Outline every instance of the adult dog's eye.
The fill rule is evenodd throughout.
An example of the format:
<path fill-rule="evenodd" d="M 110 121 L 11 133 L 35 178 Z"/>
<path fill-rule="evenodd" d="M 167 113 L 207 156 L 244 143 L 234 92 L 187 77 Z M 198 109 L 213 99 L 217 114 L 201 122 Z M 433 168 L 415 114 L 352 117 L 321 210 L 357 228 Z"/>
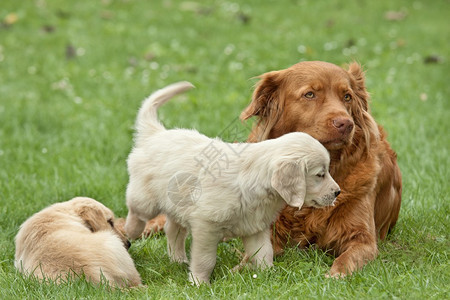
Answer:
<path fill-rule="evenodd" d="M 352 96 L 349 94 L 345 94 L 344 97 L 344 101 L 346 102 L 350 102 L 352 100 Z"/>
<path fill-rule="evenodd" d="M 308 92 L 303 96 L 308 99 L 312 99 L 315 98 L 315 94 L 314 93 L 310 91 L 311 92 Z"/>

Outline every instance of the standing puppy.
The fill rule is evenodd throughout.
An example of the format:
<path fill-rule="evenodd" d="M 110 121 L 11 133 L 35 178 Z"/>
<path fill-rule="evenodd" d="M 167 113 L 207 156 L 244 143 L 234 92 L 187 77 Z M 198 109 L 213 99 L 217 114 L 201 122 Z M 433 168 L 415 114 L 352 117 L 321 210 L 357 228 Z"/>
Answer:
<path fill-rule="evenodd" d="M 146 221 L 162 213 L 167 215 L 166 230 L 169 256 L 173 261 L 187 262 L 184 241 L 189 230 L 193 238 L 190 267 L 190 280 L 196 284 L 207 283 L 216 262 L 217 245 L 225 237 L 242 237 L 247 257 L 251 257 L 253 263 L 260 267 L 273 266 L 273 252 L 270 240 L 270 225 L 275 219 L 279 211 L 287 204 L 300 209 L 303 205 L 317 207 L 332 205 L 340 190 L 328 172 L 330 158 L 325 148 L 316 140 L 304 133 L 292 133 L 274 140 L 247 144 L 228 144 L 219 139 L 211 139 L 193 130 L 179 129 L 167 131 L 157 119 L 157 108 L 173 96 L 193 87 L 189 82 L 180 82 L 158 91 L 145 100 L 137 116 L 135 146 L 128 159 L 128 168 L 130 179 L 127 189 L 127 204 L 129 211 L 124 229 L 130 238 L 136 238 L 142 233 Z"/>
<path fill-rule="evenodd" d="M 113 212 L 102 204 L 90 198 L 78 197 L 69 201 L 55 204 L 35 214 L 22 224 L 16 238 L 15 268 L 26 274 L 35 276 L 40 279 L 48 278 L 59 282 L 69 276 L 76 276 L 85 275 L 86 279 L 95 283 L 100 283 L 103 276 L 112 285 L 123 287 L 141 285 L 141 279 L 127 250 L 129 243 L 127 239 L 114 229 L 114 217 Z"/>

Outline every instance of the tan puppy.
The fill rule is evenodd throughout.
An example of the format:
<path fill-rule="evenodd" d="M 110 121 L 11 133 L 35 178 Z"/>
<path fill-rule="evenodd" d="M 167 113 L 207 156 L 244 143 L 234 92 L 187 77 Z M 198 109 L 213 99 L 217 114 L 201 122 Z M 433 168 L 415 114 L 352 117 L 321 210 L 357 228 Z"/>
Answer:
<path fill-rule="evenodd" d="M 102 282 L 102 277 L 107 280 L 109 285 L 116 285 L 120 287 L 136 286 L 141 284 L 141 279 L 126 248 L 129 244 L 128 240 L 114 229 L 114 217 L 113 212 L 102 204 L 90 198 L 78 197 L 66 202 L 57 203 L 35 214 L 22 224 L 16 238 L 15 268 L 26 274 L 35 276 L 41 279 L 46 278 L 54 280 L 58 283 L 70 276 L 79 276 L 84 274 L 87 280 L 96 283 Z"/>
<path fill-rule="evenodd" d="M 127 189 L 127 204 L 129 211 L 125 227 L 126 233 L 132 238 L 138 237 L 143 231 L 147 221 L 162 213 L 167 215 L 166 231 L 168 243 L 168 251 L 172 261 L 187 262 L 185 250 L 185 237 L 190 230 L 193 239 L 190 266 L 190 280 L 196 284 L 207 283 L 216 262 L 217 245 L 225 237 L 242 237 L 247 257 L 259 267 L 273 266 L 273 253 L 270 241 L 270 225 L 286 203 L 299 209 L 304 205 L 318 207 L 332 205 L 340 190 L 328 171 L 330 158 L 325 148 L 315 139 L 304 133 L 291 133 L 276 139 L 259 143 L 226 143 L 219 139 L 211 139 L 194 130 L 179 129 L 167 130 L 157 119 L 157 108 L 173 96 L 192 87 L 191 83 L 181 82 L 157 91 L 144 102 L 137 117 L 135 146 L 128 159 L 128 168 L 130 179 Z"/>

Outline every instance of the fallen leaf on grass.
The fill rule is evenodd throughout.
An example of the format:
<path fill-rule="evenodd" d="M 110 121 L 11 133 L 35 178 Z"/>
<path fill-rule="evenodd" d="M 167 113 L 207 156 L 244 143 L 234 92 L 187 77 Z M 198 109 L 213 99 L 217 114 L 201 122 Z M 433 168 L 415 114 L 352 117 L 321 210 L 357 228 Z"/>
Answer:
<path fill-rule="evenodd" d="M 156 58 L 156 54 L 152 52 L 148 52 L 144 55 L 144 59 L 147 61 L 151 61 L 155 59 Z"/>
<path fill-rule="evenodd" d="M 440 63 L 442 62 L 442 58 L 440 56 L 436 55 L 429 55 L 424 58 L 424 63 L 427 64 Z"/>
<path fill-rule="evenodd" d="M 47 33 L 53 33 L 55 31 L 55 27 L 51 25 L 44 25 L 41 27 L 42 31 L 43 31 Z"/>
<path fill-rule="evenodd" d="M 18 20 L 18 16 L 14 13 L 9 13 L 11 14 L 6 15 L 4 19 L 0 22 L 0 28 L 6 28 L 6 29 L 10 27 L 15 24 Z"/>
<path fill-rule="evenodd" d="M 241 12 L 237 14 L 237 19 L 244 24 L 248 24 L 249 23 L 251 19 L 250 15 L 249 15 Z"/>
<path fill-rule="evenodd" d="M 335 20 L 333 19 L 328 19 L 325 24 L 325 25 L 327 28 L 331 28 L 334 27 L 335 23 Z"/>
<path fill-rule="evenodd" d="M 3 21 L 3 24 L 7 26 L 10 26 L 14 24 L 18 21 L 18 17 L 15 13 L 11 13 L 7 15 L 6 15 Z"/>
<path fill-rule="evenodd" d="M 385 14 L 385 19 L 389 21 L 400 21 L 406 18 L 407 14 L 406 12 L 402 11 L 387 11 Z"/>
<path fill-rule="evenodd" d="M 101 18 L 105 20 L 110 20 L 114 18 L 114 13 L 110 11 L 102 11 L 100 15 Z"/>
<path fill-rule="evenodd" d="M 76 57 L 76 50 L 74 46 L 69 44 L 69 45 L 66 46 L 66 52 L 65 50 L 66 55 L 66 59 L 68 60 L 72 59 Z"/>

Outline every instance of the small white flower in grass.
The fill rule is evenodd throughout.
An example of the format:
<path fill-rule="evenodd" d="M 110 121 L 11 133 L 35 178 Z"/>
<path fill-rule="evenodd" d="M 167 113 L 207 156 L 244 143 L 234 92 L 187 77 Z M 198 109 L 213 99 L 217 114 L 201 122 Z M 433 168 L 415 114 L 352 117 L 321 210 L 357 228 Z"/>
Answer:
<path fill-rule="evenodd" d="M 421 93 L 420 96 L 420 100 L 423 101 L 427 101 L 428 99 L 428 95 L 425 93 Z"/>
<path fill-rule="evenodd" d="M 149 65 L 150 69 L 155 70 L 157 70 L 159 68 L 159 64 L 156 62 L 151 62 Z"/>
<path fill-rule="evenodd" d="M 375 53 L 376 54 L 381 54 L 383 50 L 383 49 L 382 45 L 378 45 L 380 44 L 376 45 L 373 49 L 373 50 Z"/>
<path fill-rule="evenodd" d="M 131 76 L 132 76 L 134 72 L 134 68 L 133 67 L 130 67 L 126 68 L 124 73 L 126 78 L 131 78 Z"/>
<path fill-rule="evenodd" d="M 77 56 L 81 56 L 85 55 L 86 51 L 84 48 L 77 48 L 76 51 Z"/>
<path fill-rule="evenodd" d="M 112 74 L 110 72 L 106 71 L 105 70 L 102 74 L 103 78 L 107 80 L 111 80 L 112 78 Z"/>
<path fill-rule="evenodd" d="M 253 274 L 252 278 L 253 277 L 255 280 L 257 278 L 257 274 Z"/>
<path fill-rule="evenodd" d="M 47 148 L 43 147 L 45 148 L 41 148 L 43 149 L 41 150 L 43 154 L 46 154 L 48 152 Z"/>
<path fill-rule="evenodd" d="M 392 38 L 396 37 L 397 35 L 397 30 L 395 29 L 391 29 L 388 33 L 389 37 Z"/>
<path fill-rule="evenodd" d="M 243 68 L 243 67 L 242 63 L 238 62 L 233 62 L 235 61 L 231 62 L 230 61 L 229 68 L 231 71 L 242 70 Z"/>
<path fill-rule="evenodd" d="M 29 66 L 27 70 L 30 75 L 34 75 L 36 73 L 37 69 L 35 66 Z"/>
<path fill-rule="evenodd" d="M 224 54 L 227 55 L 231 55 L 235 49 L 235 46 L 233 44 L 229 44 L 225 47 L 224 52 Z"/>
<path fill-rule="evenodd" d="M 307 47 L 303 45 L 299 45 L 297 48 L 297 51 L 302 54 L 306 53 L 307 49 Z"/>
<path fill-rule="evenodd" d="M 337 42 L 333 41 L 332 42 L 328 42 L 324 44 L 324 50 L 326 51 L 330 51 L 336 49 L 338 45 L 337 46 Z"/>
<path fill-rule="evenodd" d="M 169 78 L 167 77 L 169 76 L 167 72 L 161 72 L 160 74 L 160 78 L 163 79 Z"/>
<path fill-rule="evenodd" d="M 63 90 L 70 89 L 71 87 L 70 83 L 68 78 L 64 78 L 60 80 L 60 81 L 52 83 L 52 89 L 55 90 Z"/>
<path fill-rule="evenodd" d="M 74 101 L 76 104 L 81 104 L 83 101 L 81 97 L 76 97 L 75 96 Z"/>
<path fill-rule="evenodd" d="M 357 44 L 360 46 L 366 46 L 367 44 L 367 40 L 364 38 L 360 38 L 359 40 L 358 38 Z"/>
<path fill-rule="evenodd" d="M 354 46 L 348 48 L 344 48 L 342 52 L 345 56 L 349 56 L 353 54 L 356 54 L 358 50 L 358 48 Z"/>
<path fill-rule="evenodd" d="M 0 149 L 0 156 L 4 155 L 4 151 Z"/>

